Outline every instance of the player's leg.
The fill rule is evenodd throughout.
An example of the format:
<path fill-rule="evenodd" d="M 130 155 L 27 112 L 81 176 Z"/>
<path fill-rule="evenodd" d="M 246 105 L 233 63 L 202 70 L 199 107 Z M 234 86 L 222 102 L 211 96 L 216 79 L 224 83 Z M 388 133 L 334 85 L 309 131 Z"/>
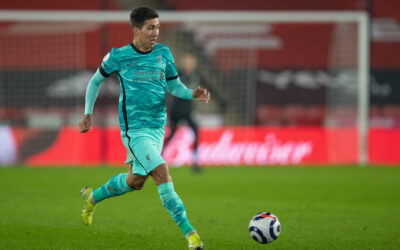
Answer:
<path fill-rule="evenodd" d="M 82 217 L 86 225 L 91 226 L 92 222 L 93 215 L 96 204 L 105 199 L 112 197 L 119 196 L 134 190 L 141 190 L 148 176 L 137 176 L 132 174 L 132 164 L 128 173 L 120 173 L 113 177 L 99 188 L 95 189 L 89 187 L 85 187 L 81 190 L 84 201 L 84 206 L 82 210 Z"/>
<path fill-rule="evenodd" d="M 137 129 L 129 135 L 133 142 L 132 147 L 136 161 L 141 164 L 133 167 L 133 175 L 147 176 L 150 175 L 158 187 L 161 200 L 164 206 L 176 222 L 184 234 L 187 238 L 192 249 L 202 249 L 202 244 L 196 232 L 190 224 L 186 216 L 186 212 L 182 202 L 178 195 L 175 192 L 166 162 L 161 155 L 164 138 L 164 128 L 148 128 L 144 129 Z"/>
<path fill-rule="evenodd" d="M 142 176 L 134 175 L 133 172 L 133 167 L 131 164 L 126 181 L 128 186 L 134 189 L 135 190 L 141 190 L 143 187 L 148 177 L 149 176 Z"/>
<path fill-rule="evenodd" d="M 193 171 L 197 173 L 198 172 L 201 170 L 198 164 L 198 150 L 197 152 L 198 146 L 198 127 L 196 123 L 192 118 L 190 114 L 188 114 L 185 118 L 188 124 L 191 128 L 194 133 L 193 153 Z"/>
<path fill-rule="evenodd" d="M 134 190 L 140 190 L 143 186 L 148 177 L 147 175 L 133 175 L 133 167 L 138 167 L 140 164 L 137 159 L 136 159 L 132 149 L 133 148 L 132 139 L 128 137 L 126 132 L 121 131 L 121 136 L 123 143 L 127 150 L 127 158 L 125 163 L 130 165 L 128 173 L 120 173 L 113 177 L 106 183 L 97 189 L 93 190 L 93 201 L 95 204 L 107 198 L 108 198 L 125 194 Z"/>
<path fill-rule="evenodd" d="M 132 174 L 132 165 L 130 165 L 129 173 L 122 173 L 118 174 L 113 177 L 107 182 L 99 188 L 93 190 L 93 200 L 94 204 L 95 204 L 105 199 L 112 197 L 119 196 L 132 191 L 142 189 L 145 182 L 148 177 L 146 176 L 137 176 Z"/>
<path fill-rule="evenodd" d="M 157 185 L 159 194 L 163 205 L 179 227 L 185 236 L 189 243 L 189 249 L 203 249 L 203 244 L 195 230 L 189 222 L 184 205 L 182 201 L 175 191 L 174 188 L 171 177 L 170 177 L 167 164 L 163 163 L 154 169 L 150 174 L 156 185 Z"/>
<path fill-rule="evenodd" d="M 126 163 L 130 165 L 129 173 L 120 173 L 113 177 L 103 185 L 96 189 L 91 188 L 86 186 L 81 190 L 81 194 L 84 201 L 84 206 L 81 214 L 85 224 L 89 226 L 92 224 L 92 219 L 96 203 L 108 198 L 125 194 L 134 190 L 140 190 L 143 186 L 145 182 L 148 177 L 146 175 L 142 176 L 133 174 L 133 169 L 132 165 L 138 165 L 132 152 L 130 144 L 131 140 L 126 136 L 126 133 L 122 132 L 121 135 L 124 145 L 127 149 L 127 156 Z"/>

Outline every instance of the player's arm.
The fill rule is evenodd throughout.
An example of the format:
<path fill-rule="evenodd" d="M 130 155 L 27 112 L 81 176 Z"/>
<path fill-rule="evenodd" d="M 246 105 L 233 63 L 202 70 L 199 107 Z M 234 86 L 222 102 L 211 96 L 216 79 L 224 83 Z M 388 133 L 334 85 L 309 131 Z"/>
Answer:
<path fill-rule="evenodd" d="M 210 98 L 210 94 L 207 89 L 204 89 L 199 86 L 193 90 L 187 88 L 180 80 L 178 76 L 173 57 L 171 52 L 168 48 L 166 56 L 167 59 L 166 72 L 167 89 L 173 96 L 185 99 L 189 99 L 193 100 L 202 101 L 208 103 Z"/>
<path fill-rule="evenodd" d="M 207 89 L 201 88 L 199 85 L 197 88 L 193 90 L 189 89 L 181 82 L 179 77 L 178 76 L 174 78 L 167 80 L 167 89 L 173 96 L 185 99 L 188 99 L 202 101 L 208 103 L 210 98 L 210 94 Z"/>
<path fill-rule="evenodd" d="M 81 133 L 85 133 L 86 132 L 90 129 L 91 123 L 91 118 L 93 110 L 94 104 L 97 98 L 101 84 L 106 78 L 101 74 L 99 69 L 98 68 L 96 72 L 93 76 L 89 82 L 86 93 L 85 100 L 85 109 L 84 116 L 82 120 L 79 124 L 79 129 Z"/>

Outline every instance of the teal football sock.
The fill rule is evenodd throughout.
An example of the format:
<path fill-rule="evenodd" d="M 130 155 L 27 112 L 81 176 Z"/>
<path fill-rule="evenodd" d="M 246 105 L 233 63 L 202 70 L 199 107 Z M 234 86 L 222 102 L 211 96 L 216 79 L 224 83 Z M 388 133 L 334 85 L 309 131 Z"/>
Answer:
<path fill-rule="evenodd" d="M 185 209 L 181 199 L 176 193 L 172 182 L 168 182 L 162 184 L 158 186 L 158 189 L 162 203 L 168 212 L 177 224 L 182 231 L 185 236 L 190 232 L 195 230 L 194 229 L 189 222 L 187 218 Z"/>
<path fill-rule="evenodd" d="M 108 198 L 121 195 L 134 190 L 135 189 L 133 189 L 127 185 L 126 180 L 128 173 L 122 173 L 113 177 L 106 183 L 100 187 L 98 188 L 93 190 L 93 200 L 97 203 L 107 198 Z"/>

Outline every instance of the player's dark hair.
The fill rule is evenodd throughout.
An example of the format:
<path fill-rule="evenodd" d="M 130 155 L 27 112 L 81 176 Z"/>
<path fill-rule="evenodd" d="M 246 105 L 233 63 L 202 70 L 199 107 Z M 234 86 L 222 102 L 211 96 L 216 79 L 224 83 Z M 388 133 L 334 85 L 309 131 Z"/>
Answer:
<path fill-rule="evenodd" d="M 160 17 L 159 16 L 158 13 L 153 9 L 146 7 L 139 7 L 131 11 L 130 18 L 131 27 L 137 27 L 140 29 L 142 28 L 146 20 L 147 20 Z"/>

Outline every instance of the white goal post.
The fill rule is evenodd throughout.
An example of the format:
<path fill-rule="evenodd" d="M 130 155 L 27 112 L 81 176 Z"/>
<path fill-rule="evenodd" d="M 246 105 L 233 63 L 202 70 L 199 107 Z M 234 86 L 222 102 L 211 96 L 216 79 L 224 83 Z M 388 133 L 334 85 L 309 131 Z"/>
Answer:
<path fill-rule="evenodd" d="M 368 163 L 368 128 L 369 94 L 369 19 L 367 12 L 361 11 L 222 11 L 181 11 L 177 12 L 173 11 L 159 11 L 161 21 L 170 22 L 181 22 L 189 24 L 192 22 L 242 22 L 295 23 L 295 22 L 306 23 L 331 23 L 351 22 L 358 24 L 358 50 L 357 54 L 358 94 L 358 125 L 359 135 L 358 139 L 359 151 L 359 161 L 360 165 L 364 165 Z M 129 11 L 29 11 L 7 10 L 0 10 L 0 21 L 15 22 L 94 22 L 98 23 L 105 22 L 109 23 L 116 22 L 120 23 L 129 21 Z"/>

